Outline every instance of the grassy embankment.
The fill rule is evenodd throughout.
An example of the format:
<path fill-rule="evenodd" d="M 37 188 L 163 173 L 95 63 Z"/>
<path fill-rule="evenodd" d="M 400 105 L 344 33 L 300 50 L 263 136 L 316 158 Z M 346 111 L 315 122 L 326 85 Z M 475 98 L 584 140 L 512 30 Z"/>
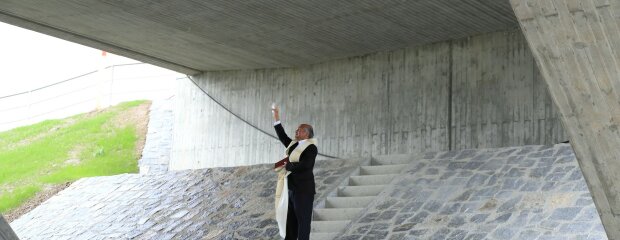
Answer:
<path fill-rule="evenodd" d="M 146 101 L 134 101 L 120 104 L 101 111 L 82 114 L 59 120 L 50 120 L 0 133 L 0 213 L 6 213 L 18 207 L 39 193 L 54 186 L 86 177 L 111 175 L 138 172 L 137 160 L 140 156 L 140 152 L 143 144 L 146 124 L 150 102 Z M 134 115 L 147 115 L 147 117 Z"/>

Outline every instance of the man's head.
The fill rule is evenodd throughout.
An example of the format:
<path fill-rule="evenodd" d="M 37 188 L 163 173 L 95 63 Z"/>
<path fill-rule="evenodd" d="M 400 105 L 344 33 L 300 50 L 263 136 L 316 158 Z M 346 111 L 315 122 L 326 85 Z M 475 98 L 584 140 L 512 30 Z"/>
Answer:
<path fill-rule="evenodd" d="M 313 129 L 311 125 L 307 124 L 300 124 L 296 131 L 295 132 L 295 139 L 299 141 L 302 140 L 312 138 L 314 137 Z"/>

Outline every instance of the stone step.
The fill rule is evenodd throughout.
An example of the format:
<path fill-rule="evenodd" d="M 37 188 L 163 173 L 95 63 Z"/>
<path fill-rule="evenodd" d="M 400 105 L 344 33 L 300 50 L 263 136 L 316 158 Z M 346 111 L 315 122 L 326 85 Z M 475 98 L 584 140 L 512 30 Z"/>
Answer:
<path fill-rule="evenodd" d="M 331 240 L 338 236 L 339 232 L 311 232 L 310 237 L 310 239 L 315 240 Z"/>
<path fill-rule="evenodd" d="M 313 219 L 322 221 L 343 220 L 350 220 L 357 216 L 364 208 L 324 208 L 322 209 L 315 209 L 313 215 Z"/>
<path fill-rule="evenodd" d="M 389 184 L 395 177 L 399 175 L 400 174 L 384 174 L 380 175 L 367 175 L 353 176 L 349 177 L 349 186 L 355 186 L 376 185 L 382 185 Z"/>
<path fill-rule="evenodd" d="M 392 155 L 385 155 L 373 156 L 371 160 L 371 165 L 385 165 L 404 164 L 408 164 L 412 162 L 414 160 L 415 156 L 410 154 L 396 154 Z"/>
<path fill-rule="evenodd" d="M 319 232 L 328 233 L 339 232 L 351 222 L 348 220 L 338 220 L 336 221 L 312 221 L 311 226 L 311 232 Z"/>
<path fill-rule="evenodd" d="M 371 202 L 376 198 L 373 196 L 367 196 L 365 197 L 327 197 L 326 201 L 325 202 L 325 208 L 364 208 Z"/>
<path fill-rule="evenodd" d="M 338 189 L 337 196 L 342 197 L 346 197 L 367 196 L 377 196 L 382 190 L 388 186 L 386 185 L 368 185 L 364 186 L 347 186 L 341 187 Z"/>
<path fill-rule="evenodd" d="M 372 175 L 391 174 L 397 174 L 402 172 L 405 168 L 409 166 L 409 164 L 395 164 L 393 165 L 386 165 L 366 166 L 362 166 L 360 169 L 360 175 Z"/>

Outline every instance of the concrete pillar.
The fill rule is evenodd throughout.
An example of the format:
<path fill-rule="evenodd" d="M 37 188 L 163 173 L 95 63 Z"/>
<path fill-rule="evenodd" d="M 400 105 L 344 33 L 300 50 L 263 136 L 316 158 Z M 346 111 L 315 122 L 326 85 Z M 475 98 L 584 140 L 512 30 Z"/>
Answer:
<path fill-rule="evenodd" d="M 6 220 L 0 215 L 0 240 L 18 240 L 18 238 Z"/>
<path fill-rule="evenodd" d="M 549 88 L 550 94 L 558 107 L 564 124 L 595 203 L 609 239 L 620 239 L 620 134 L 619 130 L 620 120 L 620 0 L 511 0 L 513 8 L 542 74 Z"/>

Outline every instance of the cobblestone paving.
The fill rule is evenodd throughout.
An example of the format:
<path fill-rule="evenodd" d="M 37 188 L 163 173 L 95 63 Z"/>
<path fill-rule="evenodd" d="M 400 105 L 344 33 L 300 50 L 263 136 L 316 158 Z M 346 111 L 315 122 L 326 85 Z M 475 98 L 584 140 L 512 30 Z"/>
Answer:
<path fill-rule="evenodd" d="M 167 172 L 169 163 L 172 144 L 173 116 L 174 118 L 173 105 L 174 98 L 163 100 L 157 100 L 152 103 L 149 114 L 148 132 L 147 133 L 146 142 L 142 153 L 142 157 L 139 161 L 140 171 L 141 174 L 159 174 Z"/>
<path fill-rule="evenodd" d="M 276 175 L 268 164 L 243 167 L 191 170 L 152 175 L 128 174 L 106 177 L 98 177 L 79 180 L 29 213 L 10 224 L 22 240 L 33 239 L 279 239 L 278 232 L 275 220 L 273 195 L 275 191 Z M 359 162 L 350 160 L 326 160 L 317 162 L 315 169 L 318 193 L 314 202 L 319 202 L 357 167 Z"/>
<path fill-rule="evenodd" d="M 497 149 L 456 151 L 426 154 L 424 159 L 412 163 L 406 173 L 398 177 L 365 211 L 338 239 L 343 240 L 370 239 L 562 239 L 607 239 L 598 214 L 571 147 L 566 144 L 552 146 L 529 146 Z"/>

